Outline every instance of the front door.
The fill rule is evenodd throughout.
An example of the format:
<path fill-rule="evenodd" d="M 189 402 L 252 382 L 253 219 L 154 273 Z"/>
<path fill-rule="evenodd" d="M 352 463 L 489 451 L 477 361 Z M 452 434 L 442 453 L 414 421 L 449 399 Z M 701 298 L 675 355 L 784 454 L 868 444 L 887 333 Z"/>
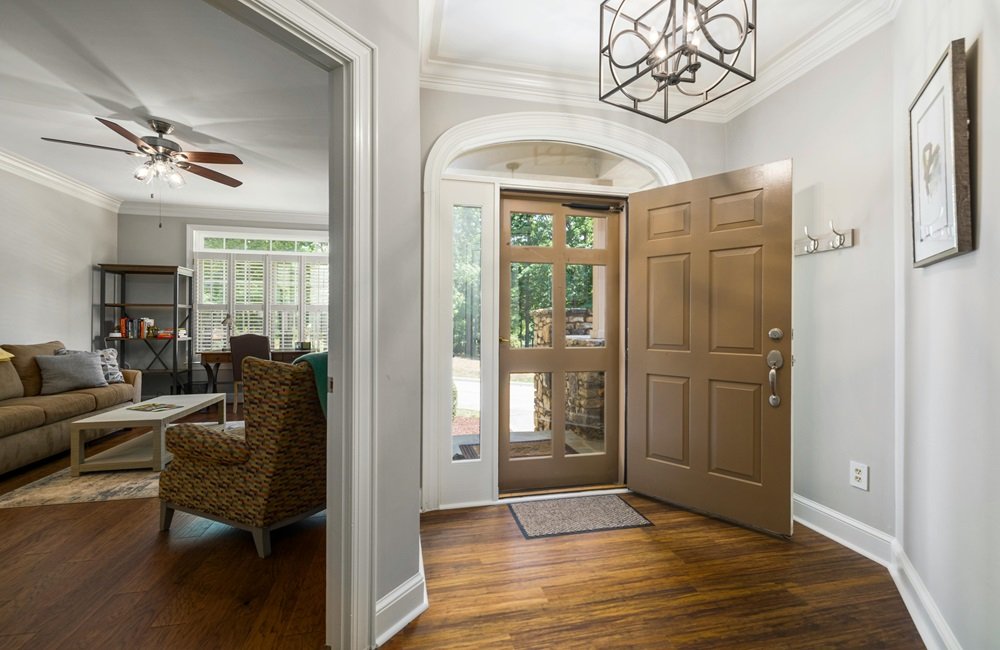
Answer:
<path fill-rule="evenodd" d="M 506 194 L 501 197 L 499 395 L 499 489 L 505 491 L 618 483 L 619 269 L 619 212 L 598 209 L 602 206 L 618 207 L 623 201 L 587 199 L 584 208 L 569 198 Z"/>
<path fill-rule="evenodd" d="M 791 336 L 791 161 L 783 161 L 638 193 L 629 197 L 627 406 L 626 411 L 627 483 L 633 491 L 784 536 L 791 534 L 790 340 Z"/>

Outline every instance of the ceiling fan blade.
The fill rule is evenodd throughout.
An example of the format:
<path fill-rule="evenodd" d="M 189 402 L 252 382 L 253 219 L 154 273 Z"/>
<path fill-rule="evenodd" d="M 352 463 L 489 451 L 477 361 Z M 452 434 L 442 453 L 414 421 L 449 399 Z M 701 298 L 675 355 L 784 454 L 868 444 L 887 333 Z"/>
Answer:
<path fill-rule="evenodd" d="M 243 182 L 215 171 L 192 163 L 177 161 L 177 166 L 185 170 L 210 180 L 224 184 L 234 188 L 241 186 Z"/>
<path fill-rule="evenodd" d="M 145 157 L 145 154 L 132 150 L 128 150 L 92 144 L 77 142 L 45 137 L 40 138 L 46 141 L 71 145 L 87 147 L 124 153 L 131 156 L 141 157 Z"/>
<path fill-rule="evenodd" d="M 142 151 L 153 154 L 158 153 L 155 149 L 149 145 L 140 138 L 123 127 L 111 121 L 99 117 L 95 117 L 98 121 L 135 144 Z"/>
<path fill-rule="evenodd" d="M 225 153 L 184 151 L 176 154 L 176 157 L 185 159 L 190 162 L 198 163 L 219 164 L 242 164 L 242 160 L 233 154 Z"/>

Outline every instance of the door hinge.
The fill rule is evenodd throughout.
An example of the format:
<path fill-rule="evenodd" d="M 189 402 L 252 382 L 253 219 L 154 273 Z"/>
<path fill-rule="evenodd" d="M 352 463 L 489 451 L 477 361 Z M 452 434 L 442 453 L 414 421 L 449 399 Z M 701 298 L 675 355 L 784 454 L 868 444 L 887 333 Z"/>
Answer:
<path fill-rule="evenodd" d="M 334 391 L 334 382 L 332 377 L 327 377 L 327 392 L 329 393 L 333 393 Z"/>

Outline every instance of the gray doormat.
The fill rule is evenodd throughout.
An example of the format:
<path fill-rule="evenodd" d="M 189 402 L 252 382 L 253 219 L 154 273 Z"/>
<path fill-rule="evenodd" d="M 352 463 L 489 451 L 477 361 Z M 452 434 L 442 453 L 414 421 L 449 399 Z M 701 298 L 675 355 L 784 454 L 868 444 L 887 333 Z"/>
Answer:
<path fill-rule="evenodd" d="M 509 509 L 524 537 L 528 539 L 610 530 L 652 526 L 653 524 L 626 502 L 616 495 L 601 495 L 586 497 L 575 497 L 524 502 L 508 505 Z"/>

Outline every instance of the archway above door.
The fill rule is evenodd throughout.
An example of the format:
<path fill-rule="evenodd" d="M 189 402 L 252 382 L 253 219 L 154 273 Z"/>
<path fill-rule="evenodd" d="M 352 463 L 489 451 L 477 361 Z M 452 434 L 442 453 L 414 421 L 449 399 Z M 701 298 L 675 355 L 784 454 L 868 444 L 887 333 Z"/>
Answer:
<path fill-rule="evenodd" d="M 650 170 L 659 185 L 671 184 L 692 179 L 690 169 L 681 154 L 670 144 L 646 132 L 609 120 L 588 116 L 556 112 L 516 112 L 483 117 L 454 126 L 439 137 L 429 153 L 424 172 L 424 191 L 430 195 L 452 161 L 463 154 L 490 145 L 524 141 L 541 141 L 570 143 L 608 151 L 635 162 Z"/>

